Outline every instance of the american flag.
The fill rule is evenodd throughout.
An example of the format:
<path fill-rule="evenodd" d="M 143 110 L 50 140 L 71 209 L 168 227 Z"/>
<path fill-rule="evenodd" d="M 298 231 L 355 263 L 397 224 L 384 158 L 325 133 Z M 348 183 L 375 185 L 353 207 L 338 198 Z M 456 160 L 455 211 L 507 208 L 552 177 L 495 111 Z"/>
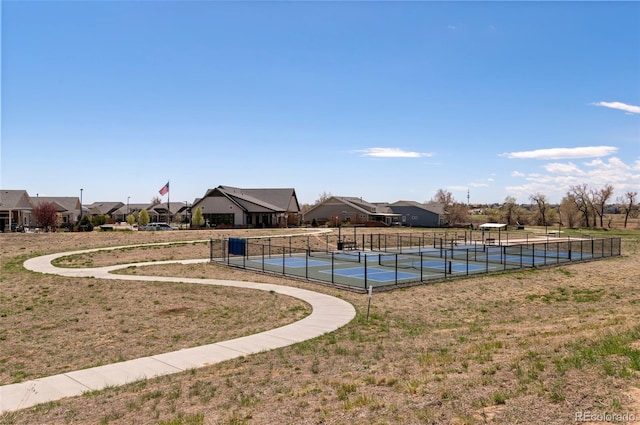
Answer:
<path fill-rule="evenodd" d="M 160 195 L 163 196 L 169 192 L 169 182 L 167 182 L 159 191 Z"/>

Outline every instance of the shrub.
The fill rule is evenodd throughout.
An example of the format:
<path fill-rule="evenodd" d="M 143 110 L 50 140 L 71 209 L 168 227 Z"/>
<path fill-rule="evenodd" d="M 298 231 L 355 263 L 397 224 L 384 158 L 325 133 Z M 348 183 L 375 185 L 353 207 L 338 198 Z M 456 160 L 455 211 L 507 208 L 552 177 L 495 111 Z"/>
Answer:
<path fill-rule="evenodd" d="M 79 221 L 77 225 L 79 231 L 92 231 L 94 227 L 89 217 L 85 215 L 83 215 Z"/>
<path fill-rule="evenodd" d="M 92 222 L 93 226 L 100 226 L 106 224 L 107 220 L 107 217 L 104 215 L 97 215 L 92 218 Z"/>

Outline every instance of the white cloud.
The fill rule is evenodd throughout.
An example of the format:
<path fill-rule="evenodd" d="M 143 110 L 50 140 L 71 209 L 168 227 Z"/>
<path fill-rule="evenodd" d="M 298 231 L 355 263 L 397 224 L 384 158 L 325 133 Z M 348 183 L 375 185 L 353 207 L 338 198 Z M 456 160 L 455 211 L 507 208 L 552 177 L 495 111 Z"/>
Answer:
<path fill-rule="evenodd" d="M 525 174 L 521 172 L 517 171 L 513 171 L 511 174 L 512 177 L 525 177 Z"/>
<path fill-rule="evenodd" d="M 397 148 L 370 148 L 362 150 L 357 150 L 356 152 L 362 153 L 363 156 L 383 158 L 411 158 L 430 157 L 434 155 L 431 153 L 423 153 L 419 152 L 407 151 Z"/>
<path fill-rule="evenodd" d="M 637 190 L 640 185 L 640 159 L 632 163 L 626 163 L 618 157 L 612 157 L 604 160 L 595 159 L 578 164 L 571 162 L 556 162 L 547 164 L 542 167 L 547 173 L 530 173 L 525 175 L 515 171 L 511 176 L 525 177 L 525 184 L 504 187 L 510 195 L 522 200 L 528 199 L 531 194 L 539 192 L 546 193 L 554 202 L 559 202 L 573 186 L 585 184 L 597 190 L 607 184 L 613 185 L 617 196 L 629 190 Z"/>
<path fill-rule="evenodd" d="M 581 175 L 586 174 L 581 169 L 571 162 L 566 163 L 550 163 L 544 166 L 544 167 L 548 172 L 556 174 Z"/>
<path fill-rule="evenodd" d="M 608 108 L 621 110 L 633 114 L 640 114 L 640 106 L 630 105 L 624 103 L 618 102 L 601 102 L 603 101 L 594 103 L 594 105 L 599 106 L 607 107 Z"/>
<path fill-rule="evenodd" d="M 593 146 L 591 147 L 559 148 L 540 149 L 538 150 L 504 153 L 500 155 L 511 159 L 531 159 L 552 160 L 574 158 L 586 158 L 607 156 L 616 152 L 618 148 L 611 146 Z"/>

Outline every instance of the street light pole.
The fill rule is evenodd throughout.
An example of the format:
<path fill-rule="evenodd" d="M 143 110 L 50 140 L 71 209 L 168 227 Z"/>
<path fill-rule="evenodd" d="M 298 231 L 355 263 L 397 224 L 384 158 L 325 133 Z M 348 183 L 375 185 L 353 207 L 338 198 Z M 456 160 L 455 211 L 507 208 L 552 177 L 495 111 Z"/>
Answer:
<path fill-rule="evenodd" d="M 80 210 L 80 219 L 84 218 L 83 217 L 83 188 L 81 188 L 80 191 L 80 205 L 81 203 Z"/>

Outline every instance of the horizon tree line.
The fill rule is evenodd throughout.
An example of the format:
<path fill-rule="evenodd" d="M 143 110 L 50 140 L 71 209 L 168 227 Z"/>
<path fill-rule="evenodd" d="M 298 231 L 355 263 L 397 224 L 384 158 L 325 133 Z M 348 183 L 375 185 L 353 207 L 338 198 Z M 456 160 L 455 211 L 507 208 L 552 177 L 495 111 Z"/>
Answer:
<path fill-rule="evenodd" d="M 614 192 L 614 185 L 607 184 L 600 188 L 593 188 L 586 184 L 572 186 L 557 206 L 550 204 L 547 195 L 541 192 L 530 195 L 529 199 L 531 208 L 527 209 L 517 203 L 515 197 L 507 196 L 500 208 L 491 208 L 486 211 L 491 221 L 503 223 L 510 225 L 538 225 L 545 226 L 559 224 L 566 227 L 605 227 L 605 219 L 607 215 L 607 207 L 613 204 L 618 212 L 624 215 L 624 228 L 627 228 L 629 218 L 635 218 L 640 216 L 640 210 L 637 203 L 638 191 L 627 191 L 624 195 L 617 198 L 614 203 L 610 202 Z M 451 224 L 463 224 L 470 221 L 467 204 L 456 202 L 452 194 L 444 189 L 439 189 L 430 201 L 442 204 L 449 215 Z M 612 218 L 608 217 L 607 227 L 611 226 Z"/>

